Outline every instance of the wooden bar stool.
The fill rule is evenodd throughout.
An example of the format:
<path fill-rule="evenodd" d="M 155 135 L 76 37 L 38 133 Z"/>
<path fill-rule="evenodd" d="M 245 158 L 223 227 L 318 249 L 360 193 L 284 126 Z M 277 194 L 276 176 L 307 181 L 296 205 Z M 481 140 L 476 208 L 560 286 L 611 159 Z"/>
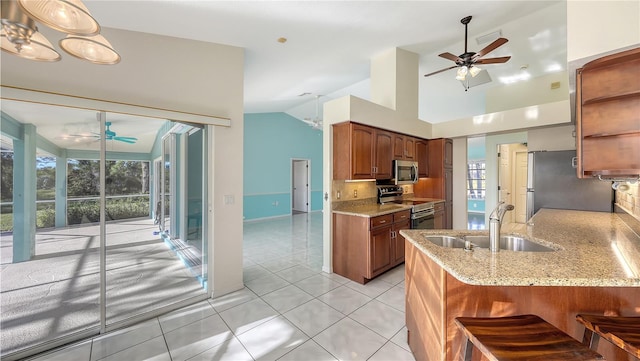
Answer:
<path fill-rule="evenodd" d="M 619 317 L 595 315 L 578 314 L 575 319 L 586 327 L 583 339 L 583 344 L 589 346 L 592 350 L 596 350 L 600 336 L 617 346 L 639 359 L 640 359 L 640 316 L 636 317 Z"/>
<path fill-rule="evenodd" d="M 462 351 L 461 360 L 470 361 L 474 345 L 488 358 L 493 361 L 540 360 L 550 361 L 555 360 L 578 360 L 582 361 L 595 360 L 605 360 L 602 356 L 539 317 L 535 315 L 519 315 L 517 316 L 487 318 L 465 317 L 459 317 L 455 319 L 457 326 L 463 331 L 465 338 L 464 347 Z"/>

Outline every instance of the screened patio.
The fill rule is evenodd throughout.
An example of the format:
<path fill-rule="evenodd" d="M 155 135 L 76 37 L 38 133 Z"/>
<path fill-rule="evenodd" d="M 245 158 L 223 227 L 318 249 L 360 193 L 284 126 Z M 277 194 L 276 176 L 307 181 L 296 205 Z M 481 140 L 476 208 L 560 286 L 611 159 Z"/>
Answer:
<path fill-rule="evenodd" d="M 206 179 L 205 130 L 201 127 L 158 119 L 7 100 L 2 99 L 2 164 L 0 261 L 1 265 L 0 302 L 2 317 L 0 343 L 1 357 L 13 357 L 29 350 L 42 349 L 125 325 L 206 297 L 207 268 L 205 234 L 202 219 Z M 11 115 L 22 114 L 19 120 Z"/>

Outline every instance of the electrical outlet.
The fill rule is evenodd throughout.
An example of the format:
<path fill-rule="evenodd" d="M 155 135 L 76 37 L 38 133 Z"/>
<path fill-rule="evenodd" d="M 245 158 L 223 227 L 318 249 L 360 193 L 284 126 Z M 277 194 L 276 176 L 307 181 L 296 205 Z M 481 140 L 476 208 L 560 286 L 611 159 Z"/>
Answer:
<path fill-rule="evenodd" d="M 341 197 L 341 193 L 338 189 L 336 196 L 337 199 L 340 199 Z"/>
<path fill-rule="evenodd" d="M 354 198 L 357 198 L 357 189 L 354 189 L 353 194 Z"/>

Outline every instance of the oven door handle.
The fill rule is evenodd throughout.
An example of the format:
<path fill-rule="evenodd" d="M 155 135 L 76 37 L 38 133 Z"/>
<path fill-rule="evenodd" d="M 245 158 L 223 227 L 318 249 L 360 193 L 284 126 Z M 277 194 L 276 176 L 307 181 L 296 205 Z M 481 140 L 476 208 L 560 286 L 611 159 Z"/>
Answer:
<path fill-rule="evenodd" d="M 419 219 L 424 218 L 435 215 L 435 211 L 433 210 L 429 210 L 425 211 L 422 211 L 415 213 L 411 215 L 411 219 Z"/>

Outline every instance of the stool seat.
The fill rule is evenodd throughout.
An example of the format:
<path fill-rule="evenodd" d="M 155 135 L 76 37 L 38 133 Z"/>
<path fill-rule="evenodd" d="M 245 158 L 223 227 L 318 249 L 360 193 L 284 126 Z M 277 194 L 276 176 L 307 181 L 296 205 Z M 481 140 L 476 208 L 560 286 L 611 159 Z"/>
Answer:
<path fill-rule="evenodd" d="M 558 360 L 578 360 L 582 361 L 599 360 L 605 360 L 602 356 L 536 315 L 529 314 L 505 317 L 482 318 L 470 317 L 459 317 L 455 319 L 456 324 L 463 332 L 466 339 L 466 343 L 462 358 L 464 360 L 470 360 L 474 344 L 489 360 L 500 361 L 543 360 L 547 361 Z"/>
<path fill-rule="evenodd" d="M 621 317 L 596 315 L 578 314 L 575 319 L 585 326 L 585 334 L 583 340 L 583 344 L 591 346 L 592 349 L 596 349 L 598 337 L 602 337 L 635 357 L 640 359 L 640 316 L 636 317 Z"/>

